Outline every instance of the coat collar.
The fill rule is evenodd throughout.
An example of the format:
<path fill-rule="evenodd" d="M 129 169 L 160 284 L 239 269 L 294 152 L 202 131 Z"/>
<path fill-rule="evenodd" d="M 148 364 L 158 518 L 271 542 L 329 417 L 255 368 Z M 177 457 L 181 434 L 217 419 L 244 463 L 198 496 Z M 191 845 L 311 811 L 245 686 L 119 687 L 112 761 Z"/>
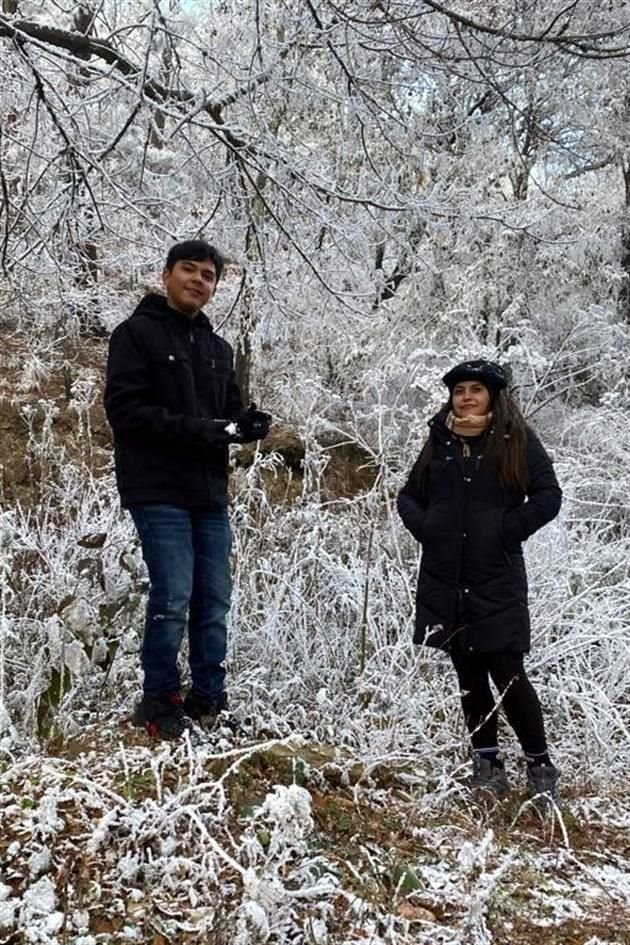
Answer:
<path fill-rule="evenodd" d="M 213 331 L 212 327 L 205 313 L 201 311 L 192 319 L 172 309 L 167 303 L 166 297 L 158 293 L 147 293 L 139 303 L 133 313 L 132 317 L 139 314 L 159 320 L 167 320 L 170 327 L 174 327 L 183 333 L 189 334 L 191 329 L 196 334 L 201 331 Z"/>
<path fill-rule="evenodd" d="M 451 433 L 446 426 L 446 418 L 448 414 L 448 410 L 441 410 L 428 421 L 428 425 L 432 436 L 437 440 L 444 443 L 453 438 Z"/>

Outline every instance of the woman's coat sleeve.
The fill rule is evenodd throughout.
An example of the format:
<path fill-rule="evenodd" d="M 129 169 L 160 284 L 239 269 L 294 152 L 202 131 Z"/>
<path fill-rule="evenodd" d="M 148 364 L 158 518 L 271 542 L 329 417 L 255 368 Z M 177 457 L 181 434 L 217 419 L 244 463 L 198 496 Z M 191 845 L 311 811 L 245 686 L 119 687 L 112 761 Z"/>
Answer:
<path fill-rule="evenodd" d="M 508 541 L 523 542 L 557 515 L 561 506 L 562 494 L 551 460 L 535 433 L 528 427 L 527 434 L 527 457 L 528 479 L 527 502 L 506 514 L 504 521 L 504 533 Z"/>
<path fill-rule="evenodd" d="M 422 526 L 426 511 L 426 506 L 421 497 L 419 488 L 420 476 L 420 459 L 418 459 L 413 467 L 405 485 L 399 494 L 397 504 L 399 514 L 405 526 L 419 543 L 421 541 Z"/>

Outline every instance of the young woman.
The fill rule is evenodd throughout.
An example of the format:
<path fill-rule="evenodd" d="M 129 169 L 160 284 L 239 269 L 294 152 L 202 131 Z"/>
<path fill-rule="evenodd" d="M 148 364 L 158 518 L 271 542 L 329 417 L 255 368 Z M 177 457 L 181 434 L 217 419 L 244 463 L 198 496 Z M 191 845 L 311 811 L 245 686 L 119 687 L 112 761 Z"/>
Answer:
<path fill-rule="evenodd" d="M 483 359 L 460 363 L 442 378 L 451 393 L 446 404 L 430 422 L 430 434 L 398 499 L 398 510 L 405 525 L 423 547 L 417 594 L 415 642 L 440 648 L 449 652 L 458 677 L 464 714 L 473 747 L 473 785 L 488 788 L 500 796 L 509 788 L 497 740 L 497 711 L 501 704 L 524 752 L 528 767 L 527 785 L 530 796 L 556 797 L 558 772 L 550 761 L 539 700 L 524 670 L 523 657 L 530 647 L 530 624 L 522 543 L 558 514 L 562 495 L 549 457 L 508 391 L 506 375 L 500 365 Z M 490 679 L 498 692 L 497 698 L 490 689 Z"/>

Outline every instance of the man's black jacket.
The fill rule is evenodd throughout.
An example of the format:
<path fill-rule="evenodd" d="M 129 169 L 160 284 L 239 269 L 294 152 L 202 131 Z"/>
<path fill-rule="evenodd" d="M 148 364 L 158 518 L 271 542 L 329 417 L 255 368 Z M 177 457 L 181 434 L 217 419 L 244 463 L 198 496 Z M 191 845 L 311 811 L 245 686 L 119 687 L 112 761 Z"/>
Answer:
<path fill-rule="evenodd" d="M 115 328 L 110 340 L 104 407 L 114 434 L 117 481 L 123 507 L 151 503 L 173 504 L 189 508 L 209 509 L 227 505 L 227 470 L 229 437 L 211 420 L 234 420 L 244 408 L 234 375 L 232 348 L 215 333 L 203 312 L 191 319 L 171 309 L 161 295 L 148 294 L 131 316 Z"/>

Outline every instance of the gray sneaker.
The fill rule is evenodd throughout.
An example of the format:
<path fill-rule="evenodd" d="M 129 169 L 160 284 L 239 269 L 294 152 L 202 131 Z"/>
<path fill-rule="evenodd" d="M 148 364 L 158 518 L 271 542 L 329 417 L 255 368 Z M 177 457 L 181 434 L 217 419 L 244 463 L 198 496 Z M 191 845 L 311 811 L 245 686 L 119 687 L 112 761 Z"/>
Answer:
<path fill-rule="evenodd" d="M 541 813 L 547 813 L 553 806 L 552 802 L 558 802 L 558 789 L 559 771 L 552 765 L 541 765 L 527 768 L 527 789 L 528 795 L 533 801 Z"/>
<path fill-rule="evenodd" d="M 473 754 L 473 773 L 470 782 L 471 787 L 481 789 L 492 792 L 499 798 L 504 796 L 509 790 L 509 783 L 505 769 L 497 764 L 493 764 L 491 760 Z"/>

